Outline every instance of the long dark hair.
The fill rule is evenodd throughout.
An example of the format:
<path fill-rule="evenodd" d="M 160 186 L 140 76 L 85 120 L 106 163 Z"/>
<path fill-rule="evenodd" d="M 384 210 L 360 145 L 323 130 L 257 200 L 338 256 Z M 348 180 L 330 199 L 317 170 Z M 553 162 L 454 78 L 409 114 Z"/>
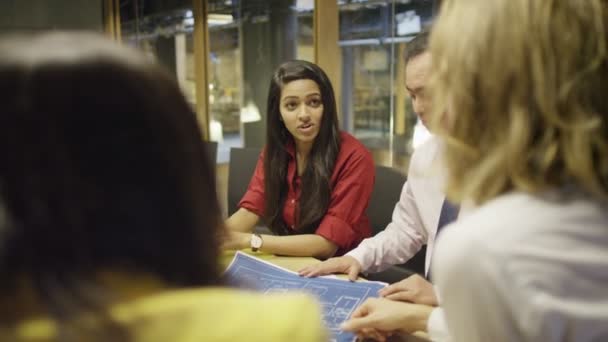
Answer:
<path fill-rule="evenodd" d="M 182 95 L 173 77 L 135 52 L 117 45 L 93 34 L 54 33 L 31 37 L 10 38 L 0 42 L 0 159 L 0 202 L 8 216 L 0 228 L 0 287 L 5 295 L 17 290 L 19 279 L 28 279 L 42 305 L 60 325 L 92 306 L 103 307 L 104 300 L 90 291 L 91 286 L 99 286 L 95 273 L 106 270 L 153 274 L 172 287 L 210 285 L 218 283 L 218 233 L 221 223 L 213 173 L 206 155 L 193 111 Z"/>
<path fill-rule="evenodd" d="M 287 62 L 278 67 L 270 83 L 267 106 L 267 135 L 264 164 L 265 182 L 265 221 L 274 233 L 285 235 L 291 233 L 283 219 L 283 210 L 288 189 L 287 178 L 287 167 L 290 156 L 287 150 L 288 144 L 293 144 L 293 138 L 281 120 L 280 107 L 281 92 L 285 84 L 296 80 L 307 79 L 314 81 L 320 89 L 323 106 L 323 114 L 320 130 L 312 146 L 306 167 L 301 179 L 301 190 L 295 230 L 299 233 L 313 233 L 325 214 L 330 203 L 332 190 L 330 181 L 334 166 L 340 147 L 340 134 L 338 126 L 336 102 L 332 85 L 327 76 L 321 68 L 310 62 L 296 60 Z"/>

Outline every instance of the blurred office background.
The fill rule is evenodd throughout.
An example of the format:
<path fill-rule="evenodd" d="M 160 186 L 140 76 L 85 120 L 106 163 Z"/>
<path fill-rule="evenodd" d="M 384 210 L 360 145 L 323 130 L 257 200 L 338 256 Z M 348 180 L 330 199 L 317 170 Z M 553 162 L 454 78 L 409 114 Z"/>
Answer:
<path fill-rule="evenodd" d="M 175 76 L 196 112 L 205 139 L 218 142 L 217 165 L 220 196 L 226 197 L 227 172 L 230 147 L 260 147 L 264 144 L 266 97 L 270 78 L 274 69 L 286 59 L 303 59 L 317 63 L 326 70 L 337 92 L 341 127 L 361 140 L 373 154 L 376 164 L 392 167 L 406 175 L 410 152 L 429 135 L 417 121 L 404 85 L 404 50 L 408 41 L 424 27 L 430 24 L 438 6 L 439 0 L 1 0 L 0 5 L 0 33 L 82 29 L 103 32 L 113 39 L 142 50 L 151 58 L 166 66 Z"/>

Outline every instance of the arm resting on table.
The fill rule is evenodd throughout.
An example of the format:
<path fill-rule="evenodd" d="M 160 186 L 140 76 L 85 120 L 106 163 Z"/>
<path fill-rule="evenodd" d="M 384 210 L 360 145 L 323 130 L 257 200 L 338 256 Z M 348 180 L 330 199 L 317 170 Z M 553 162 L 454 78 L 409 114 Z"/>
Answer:
<path fill-rule="evenodd" d="M 303 234 L 299 235 L 282 236 L 266 235 L 262 235 L 263 240 L 262 251 L 268 253 L 280 255 L 297 256 L 311 256 L 316 258 L 325 259 L 334 255 L 338 248 L 336 244 L 329 240 L 319 235 L 313 234 Z"/>
<path fill-rule="evenodd" d="M 227 229 L 232 231 L 239 232 L 252 232 L 259 220 L 259 216 L 256 214 L 244 208 L 240 208 L 224 222 Z"/>

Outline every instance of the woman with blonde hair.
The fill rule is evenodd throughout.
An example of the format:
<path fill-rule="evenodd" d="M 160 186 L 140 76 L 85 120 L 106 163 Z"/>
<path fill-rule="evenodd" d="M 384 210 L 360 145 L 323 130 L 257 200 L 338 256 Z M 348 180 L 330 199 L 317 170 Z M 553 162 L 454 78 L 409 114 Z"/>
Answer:
<path fill-rule="evenodd" d="M 447 195 L 457 200 L 471 200 L 480 208 L 455 224 L 440 238 L 435 270 L 449 329 L 456 341 L 591 341 L 608 340 L 608 169 L 608 104 L 605 87 L 608 77 L 608 3 L 604 0 L 505 0 L 483 1 L 447 1 L 431 44 L 437 68 L 437 99 L 449 99 L 448 132 L 446 160 L 449 171 Z"/>
<path fill-rule="evenodd" d="M 435 82 L 433 97 L 437 113 L 446 113 L 440 125 L 445 128 L 445 161 L 449 170 L 447 193 L 452 200 L 473 202 L 477 208 L 445 230 L 439 238 L 433 269 L 451 337 L 457 341 L 608 341 L 608 158 L 608 103 L 605 86 L 608 75 L 608 2 L 601 0 L 446 0 L 431 38 Z M 409 311 L 396 304 L 374 301 L 357 310 L 349 328 L 373 328 L 386 333 L 412 324 L 402 320 Z M 391 319 L 390 325 L 378 318 L 380 314 Z"/>

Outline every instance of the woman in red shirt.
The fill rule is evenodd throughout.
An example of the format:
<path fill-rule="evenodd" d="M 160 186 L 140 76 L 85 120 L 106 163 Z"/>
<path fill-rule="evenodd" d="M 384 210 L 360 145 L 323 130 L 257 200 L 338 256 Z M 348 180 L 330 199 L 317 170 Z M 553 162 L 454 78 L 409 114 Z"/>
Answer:
<path fill-rule="evenodd" d="M 371 235 L 370 223 L 365 213 L 372 190 L 375 176 L 373 160 L 368 150 L 358 141 L 346 132 L 339 132 L 335 97 L 332 86 L 327 76 L 317 65 L 304 61 L 291 61 L 283 64 L 277 69 L 271 81 L 268 98 L 266 147 L 260 155 L 255 172 L 237 211 L 225 222 L 230 234 L 224 247 L 240 249 L 249 247 L 273 254 L 325 258 L 343 254 L 354 248 L 365 238 Z M 275 235 L 250 234 L 260 219 L 273 231 Z"/>

